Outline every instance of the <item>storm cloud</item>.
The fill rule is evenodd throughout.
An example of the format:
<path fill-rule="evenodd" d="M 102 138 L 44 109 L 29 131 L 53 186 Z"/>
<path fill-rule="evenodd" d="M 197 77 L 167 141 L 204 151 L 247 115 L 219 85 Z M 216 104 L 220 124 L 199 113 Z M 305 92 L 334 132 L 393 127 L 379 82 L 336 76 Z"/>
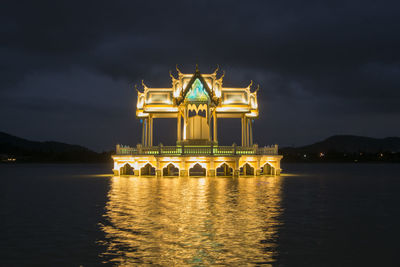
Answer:
<path fill-rule="evenodd" d="M 0 45 L 0 119 L 2 131 L 36 140 L 55 140 L 84 145 L 97 150 L 110 149 L 116 142 L 134 145 L 140 141 L 140 122 L 135 119 L 136 94 L 133 85 L 140 84 L 142 78 L 149 87 L 170 87 L 169 70 L 174 70 L 177 63 L 183 72 L 193 72 L 196 63 L 204 74 L 213 71 L 218 64 L 226 71 L 225 84 L 232 86 L 247 86 L 252 79 L 259 86 L 260 118 L 255 121 L 255 141 L 261 145 L 275 143 L 283 145 L 300 145 L 319 140 L 334 134 L 352 134 L 380 137 L 400 135 L 400 15 L 400 4 L 394 1 L 185 1 L 16 1 L 3 3 L 0 13 L 1 40 Z M 219 124 L 227 144 L 240 140 L 240 123 L 227 120 Z M 173 123 L 156 121 L 155 128 L 170 127 L 172 131 L 166 136 L 156 133 L 155 142 L 173 143 L 175 127 Z"/>

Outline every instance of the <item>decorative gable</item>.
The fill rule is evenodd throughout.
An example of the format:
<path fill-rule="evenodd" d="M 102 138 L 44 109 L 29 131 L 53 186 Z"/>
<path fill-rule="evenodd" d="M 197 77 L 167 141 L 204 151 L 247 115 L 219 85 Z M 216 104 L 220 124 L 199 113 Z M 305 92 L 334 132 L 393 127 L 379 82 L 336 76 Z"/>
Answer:
<path fill-rule="evenodd" d="M 208 101 L 210 97 L 204 87 L 204 86 L 201 81 L 197 78 L 193 83 L 190 89 L 186 95 L 186 99 L 187 99 L 190 101 Z"/>
<path fill-rule="evenodd" d="M 218 99 L 210 88 L 202 76 L 197 67 L 196 66 L 196 71 L 186 86 L 181 92 L 180 96 L 176 98 L 176 104 L 178 105 L 185 100 L 196 102 L 206 102 L 211 100 L 215 105 L 218 105 Z"/>

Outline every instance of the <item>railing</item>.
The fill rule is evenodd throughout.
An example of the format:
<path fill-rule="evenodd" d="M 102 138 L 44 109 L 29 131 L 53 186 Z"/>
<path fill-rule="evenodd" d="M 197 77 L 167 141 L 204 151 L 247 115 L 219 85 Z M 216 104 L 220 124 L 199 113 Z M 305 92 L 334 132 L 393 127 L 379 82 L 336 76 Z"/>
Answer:
<path fill-rule="evenodd" d="M 257 144 L 250 147 L 243 147 L 234 145 L 230 146 L 215 146 L 211 145 L 207 146 L 163 146 L 163 145 L 148 147 L 142 147 L 140 144 L 136 147 L 132 147 L 120 145 L 116 145 L 116 155 L 163 155 L 167 156 L 194 155 L 198 156 L 205 155 L 229 156 L 236 155 L 278 155 L 278 145 L 273 145 L 259 148 Z"/>

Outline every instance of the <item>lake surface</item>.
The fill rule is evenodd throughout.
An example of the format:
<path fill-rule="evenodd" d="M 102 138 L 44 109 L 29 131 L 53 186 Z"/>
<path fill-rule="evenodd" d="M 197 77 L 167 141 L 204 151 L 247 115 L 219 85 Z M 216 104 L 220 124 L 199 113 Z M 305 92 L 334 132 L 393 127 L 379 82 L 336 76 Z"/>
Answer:
<path fill-rule="evenodd" d="M 280 177 L 212 178 L 161 178 L 113 177 L 109 174 L 112 166 L 102 165 L 85 165 L 28 164 L 24 165 L 0 165 L 0 266 L 69 266 L 124 265 L 193 266 L 221 265 L 240 266 L 399 266 L 400 230 L 400 165 L 391 164 L 282 164 L 284 174 Z"/>

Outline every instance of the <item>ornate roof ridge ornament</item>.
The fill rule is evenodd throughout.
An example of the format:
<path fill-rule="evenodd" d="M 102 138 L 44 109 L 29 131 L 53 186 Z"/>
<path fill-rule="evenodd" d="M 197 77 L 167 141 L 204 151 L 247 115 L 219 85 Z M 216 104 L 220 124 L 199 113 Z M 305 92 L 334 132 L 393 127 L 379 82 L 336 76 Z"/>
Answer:
<path fill-rule="evenodd" d="M 212 75 L 216 76 L 219 69 L 219 64 L 217 64 L 217 67 L 212 74 Z"/>
<path fill-rule="evenodd" d="M 225 69 L 222 74 L 217 80 L 221 80 L 222 82 L 223 77 L 224 79 L 225 73 Z"/>
<path fill-rule="evenodd" d="M 183 75 L 181 74 L 183 73 L 179 70 L 178 65 L 177 63 L 176 65 L 176 71 L 177 71 L 179 76 Z"/>
<path fill-rule="evenodd" d="M 145 90 L 147 90 L 148 87 L 144 84 L 144 80 L 141 81 L 141 82 L 144 89 Z"/>
<path fill-rule="evenodd" d="M 253 86 L 253 80 L 251 80 L 249 85 L 247 87 L 250 91 L 252 84 Z"/>
<path fill-rule="evenodd" d="M 173 80 L 177 80 L 179 78 L 175 78 L 173 75 L 171 70 L 169 70 L 169 74 L 170 76 Z"/>
<path fill-rule="evenodd" d="M 141 92 L 140 92 L 137 86 L 137 84 L 134 84 L 134 86 L 135 90 L 139 93 L 143 93 Z"/>

